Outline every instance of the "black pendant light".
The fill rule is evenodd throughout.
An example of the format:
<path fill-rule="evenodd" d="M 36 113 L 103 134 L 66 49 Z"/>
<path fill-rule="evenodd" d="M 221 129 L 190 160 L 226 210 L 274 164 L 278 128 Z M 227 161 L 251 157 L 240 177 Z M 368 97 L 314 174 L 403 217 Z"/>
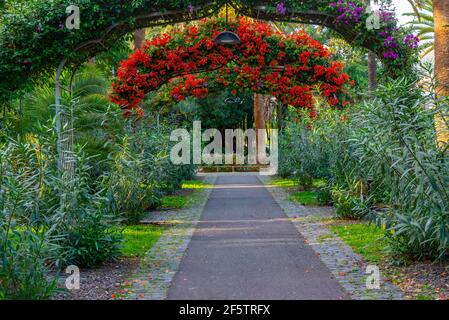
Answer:
<path fill-rule="evenodd" d="M 221 33 L 216 37 L 214 41 L 216 44 L 223 45 L 236 45 L 241 43 L 241 41 L 238 35 L 234 33 L 229 31 L 228 18 L 228 2 L 226 2 L 226 31 L 225 31 Z"/>

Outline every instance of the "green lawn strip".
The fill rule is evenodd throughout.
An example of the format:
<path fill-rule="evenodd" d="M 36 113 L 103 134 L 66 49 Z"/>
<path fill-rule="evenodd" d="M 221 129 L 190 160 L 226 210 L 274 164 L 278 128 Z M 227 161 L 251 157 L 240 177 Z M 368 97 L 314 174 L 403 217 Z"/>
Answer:
<path fill-rule="evenodd" d="M 165 209 L 169 208 L 176 209 L 180 209 L 184 207 L 187 204 L 189 196 L 184 195 L 176 196 L 168 195 L 170 196 L 164 196 L 161 203 L 160 207 Z"/>
<path fill-rule="evenodd" d="M 166 228 L 162 226 L 150 225 L 132 225 L 125 228 L 123 232 L 123 245 L 122 252 L 123 256 L 128 257 L 143 257 L 152 247 L 158 240 L 165 230 Z"/>
<path fill-rule="evenodd" d="M 291 188 L 300 187 L 299 180 L 292 178 L 282 178 L 279 177 L 271 179 L 271 183 L 273 186 Z M 315 188 L 319 188 L 325 185 L 326 185 L 326 181 L 323 179 L 315 179 L 313 183 L 313 187 Z"/>
<path fill-rule="evenodd" d="M 181 186 L 181 190 L 190 190 L 194 191 L 190 194 L 172 195 L 167 195 L 163 197 L 161 203 L 160 208 L 167 209 L 180 209 L 185 207 L 189 203 L 195 199 L 197 192 L 203 189 L 212 187 L 212 185 L 204 182 L 200 180 L 187 180 L 182 182 Z"/>
<path fill-rule="evenodd" d="M 351 247 L 352 247 L 355 252 L 363 256 L 368 263 L 379 263 L 383 261 L 387 254 L 387 242 L 383 239 L 384 235 L 384 230 L 373 225 L 361 222 L 362 223 L 356 223 L 333 225 L 329 226 L 330 230 L 336 234 Z"/>
<path fill-rule="evenodd" d="M 306 206 L 319 206 L 320 204 L 317 199 L 317 193 L 313 191 L 303 191 L 299 192 L 295 192 L 293 193 L 289 196 L 289 200 L 294 201 Z"/>
<path fill-rule="evenodd" d="M 275 178 L 271 180 L 271 184 L 278 187 L 299 187 L 299 183 L 297 180 L 289 178 Z"/>
<path fill-rule="evenodd" d="M 205 181 L 197 180 L 186 180 L 181 184 L 181 188 L 184 189 L 203 189 L 212 187 L 213 185 L 203 182 Z"/>

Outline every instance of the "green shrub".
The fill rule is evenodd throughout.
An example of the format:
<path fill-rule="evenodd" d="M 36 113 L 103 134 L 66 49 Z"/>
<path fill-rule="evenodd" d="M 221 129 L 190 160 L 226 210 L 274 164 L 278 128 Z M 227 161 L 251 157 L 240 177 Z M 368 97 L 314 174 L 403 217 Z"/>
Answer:
<path fill-rule="evenodd" d="M 318 188 L 316 192 L 317 194 L 317 201 L 322 205 L 332 205 L 333 203 L 331 188 L 330 186 L 326 185 Z"/>
<path fill-rule="evenodd" d="M 56 244 L 58 238 L 53 229 L 46 227 L 56 222 L 49 212 L 54 202 L 54 193 L 51 187 L 55 180 L 51 178 L 52 148 L 52 140 L 44 140 L 40 143 L 21 143 L 10 140 L 8 143 L 0 146 L 0 299 L 46 299 L 52 296 L 56 288 L 56 282 L 50 275 L 50 269 L 53 264 L 52 258 L 57 257 L 60 248 Z M 46 162 L 41 160 L 47 158 Z"/>
<path fill-rule="evenodd" d="M 1 251 L 0 257 L 1 261 L 0 266 L 0 299 L 47 299 L 51 297 L 56 290 L 57 284 L 55 279 L 49 276 L 50 272 L 47 260 L 49 255 L 50 245 L 49 237 L 44 233 L 37 233 L 28 228 L 20 230 L 11 225 L 8 227 L 2 224 L 1 227 L 1 237 L 0 241 Z"/>
<path fill-rule="evenodd" d="M 449 111 L 448 99 L 434 100 L 433 83 L 423 81 L 430 78 L 431 70 L 423 70 L 428 73 L 423 75 L 419 84 L 405 79 L 397 79 L 379 87 L 374 100 L 367 100 L 352 109 L 347 121 L 337 126 L 332 118 L 319 118 L 310 125 L 302 119 L 303 123 L 291 125 L 282 136 L 281 152 L 280 166 L 282 171 L 300 177 L 326 178 L 332 189 L 332 197 L 339 216 L 347 218 L 359 218 L 367 216 L 380 225 L 386 225 L 392 249 L 399 254 L 421 259 L 425 258 L 440 259 L 448 256 L 449 248 L 449 147 L 439 145 L 436 140 L 435 123 L 435 115 L 448 119 Z M 387 209 L 378 211 L 379 206 Z M 449 127 L 447 122 L 442 126 Z"/>
<path fill-rule="evenodd" d="M 416 258 L 441 258 L 446 257 L 449 249 L 449 195 L 448 191 L 449 179 L 449 154 L 446 149 L 439 147 L 436 138 L 434 119 L 436 114 L 448 114 L 449 109 L 447 101 L 434 101 L 433 95 L 424 90 L 420 90 L 418 85 L 402 79 L 380 88 L 377 99 L 372 103 L 366 104 L 361 112 L 357 114 L 354 120 L 358 126 L 351 140 L 357 151 L 354 155 L 367 170 L 370 177 L 374 177 L 375 185 L 383 192 L 388 191 L 387 202 L 390 206 L 390 210 L 383 212 L 373 212 L 372 217 L 379 223 L 386 224 L 391 233 L 393 249 L 402 254 L 406 254 Z M 433 104 L 438 108 L 429 108 Z"/>
<path fill-rule="evenodd" d="M 76 265 L 79 267 L 94 267 L 105 261 L 109 261 L 114 260 L 119 257 L 121 249 L 122 236 L 116 220 L 113 216 L 106 213 L 102 208 L 96 209 L 85 209 L 82 211 L 78 211 L 79 217 L 70 220 L 71 225 L 64 228 L 65 234 L 63 245 L 66 257 L 64 262 L 68 265 Z"/>
<path fill-rule="evenodd" d="M 63 250 L 63 260 L 66 265 L 76 265 L 79 267 L 92 267 L 109 260 L 113 260 L 120 255 L 122 237 L 119 226 L 121 221 L 112 211 L 106 197 L 102 195 L 105 191 L 94 192 L 90 183 L 90 173 L 93 169 L 86 163 L 91 163 L 91 160 L 83 156 L 82 151 L 76 151 L 75 156 L 76 169 L 74 173 L 67 172 L 64 174 L 70 174 L 70 179 L 61 179 L 65 182 L 62 189 L 59 213 L 62 218 L 60 225 L 58 225 L 59 233 L 64 235 L 60 244 Z"/>
<path fill-rule="evenodd" d="M 104 175 L 103 185 L 108 189 L 110 202 L 117 215 L 124 218 L 126 223 L 131 224 L 138 222 L 148 209 L 160 206 L 164 194 L 172 192 L 181 186 L 182 181 L 191 179 L 194 173 L 194 167 L 189 165 L 180 166 L 172 164 L 170 157 L 171 143 L 169 137 L 171 126 L 162 126 L 158 128 L 151 128 L 141 127 L 136 131 L 123 137 L 118 151 L 114 156 L 110 172 Z"/>
<path fill-rule="evenodd" d="M 332 193 L 333 200 L 336 211 L 337 216 L 342 218 L 349 219 L 360 219 L 364 217 L 368 214 L 369 210 L 369 203 L 363 196 L 359 197 L 353 195 L 343 190 L 333 190 Z"/>

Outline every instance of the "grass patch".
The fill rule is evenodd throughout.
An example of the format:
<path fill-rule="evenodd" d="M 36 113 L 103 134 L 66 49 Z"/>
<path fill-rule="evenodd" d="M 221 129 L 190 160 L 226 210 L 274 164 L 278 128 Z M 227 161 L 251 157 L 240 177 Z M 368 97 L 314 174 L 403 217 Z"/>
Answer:
<path fill-rule="evenodd" d="M 317 193 L 313 191 L 303 191 L 301 192 L 295 192 L 290 195 L 289 198 L 292 201 L 294 201 L 306 206 L 319 206 L 320 204 L 318 200 L 317 199 Z"/>
<path fill-rule="evenodd" d="M 363 256 L 366 261 L 370 263 L 379 263 L 384 259 L 387 253 L 387 244 L 386 240 L 382 239 L 384 235 L 384 230 L 373 225 L 365 223 L 358 223 L 356 224 L 340 225 L 330 226 L 331 231 L 335 233 L 350 246 L 354 249 L 355 252 Z"/>
<path fill-rule="evenodd" d="M 297 187 L 299 186 L 299 182 L 297 180 L 288 178 L 275 178 L 271 180 L 271 184 L 278 187 Z"/>
<path fill-rule="evenodd" d="M 186 192 L 189 194 L 171 195 L 167 195 L 162 198 L 161 203 L 159 207 L 165 209 L 180 209 L 186 206 L 189 202 L 189 201 L 194 199 L 196 192 L 202 189 L 210 188 L 213 186 L 200 180 L 187 180 L 182 182 L 181 189 L 185 191 L 191 190 L 193 193 Z"/>
<path fill-rule="evenodd" d="M 210 188 L 213 186 L 200 180 L 186 180 L 181 184 L 181 188 L 184 189 L 201 189 Z"/>
<path fill-rule="evenodd" d="M 278 187 L 288 187 L 286 188 L 300 187 L 299 180 L 291 178 L 281 178 L 277 177 L 279 178 L 274 178 L 271 180 L 271 184 Z M 313 184 L 313 188 L 318 188 L 322 187 L 326 185 L 326 181 L 323 179 L 314 179 Z"/>
<path fill-rule="evenodd" d="M 163 208 L 167 209 L 169 208 L 178 209 L 182 208 L 187 204 L 188 200 L 188 196 L 180 195 L 182 196 L 164 196 L 162 199 L 160 207 Z"/>
<path fill-rule="evenodd" d="M 133 225 L 125 228 L 123 232 L 123 242 L 122 255 L 126 257 L 141 257 L 145 255 L 157 241 L 164 232 L 165 228 L 161 226 L 147 225 Z"/>

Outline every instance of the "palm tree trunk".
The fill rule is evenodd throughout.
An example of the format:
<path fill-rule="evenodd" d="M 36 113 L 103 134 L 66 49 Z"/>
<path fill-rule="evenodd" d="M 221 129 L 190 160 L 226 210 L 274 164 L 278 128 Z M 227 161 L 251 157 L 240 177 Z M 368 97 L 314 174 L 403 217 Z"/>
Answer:
<path fill-rule="evenodd" d="M 435 74 L 437 83 L 436 90 L 439 97 L 449 96 L 449 16 L 449 4 L 447 0 L 433 0 L 433 11 L 435 26 Z M 437 116 L 436 118 L 437 138 L 440 144 L 445 145 L 449 142 L 449 129 L 447 124 L 449 119 L 443 116 Z"/>

